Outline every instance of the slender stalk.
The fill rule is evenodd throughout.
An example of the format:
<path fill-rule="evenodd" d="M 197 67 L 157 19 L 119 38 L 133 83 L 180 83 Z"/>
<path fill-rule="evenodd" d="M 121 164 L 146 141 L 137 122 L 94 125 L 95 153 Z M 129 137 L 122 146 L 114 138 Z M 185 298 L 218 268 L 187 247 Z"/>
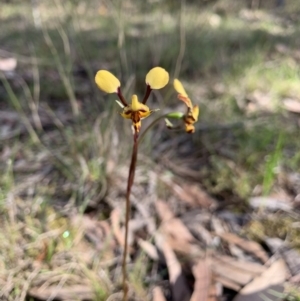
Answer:
<path fill-rule="evenodd" d="M 135 131 L 134 137 L 132 154 L 127 183 L 126 200 L 126 206 L 125 227 L 125 232 L 124 249 L 122 266 L 123 278 L 123 290 L 124 294 L 123 297 L 123 301 L 127 301 L 128 299 L 128 295 L 127 274 L 127 267 L 126 262 L 128 250 L 128 227 L 130 215 L 130 198 L 131 190 L 134 180 L 136 166 L 138 150 L 138 135 Z"/>
<path fill-rule="evenodd" d="M 134 133 L 133 140 L 133 146 L 131 160 L 128 177 L 127 183 L 126 198 L 126 204 L 125 227 L 125 233 L 124 248 L 122 266 L 123 280 L 122 284 L 123 290 L 123 301 L 128 301 L 128 295 L 127 272 L 127 267 L 126 262 L 128 250 L 128 227 L 130 215 L 130 199 L 131 189 L 133 185 L 136 167 L 138 151 L 138 145 L 143 139 L 146 133 L 159 121 L 164 118 L 168 117 L 172 117 L 172 113 L 168 113 L 163 115 L 162 115 L 155 119 L 144 131 L 140 137 L 139 137 L 137 132 Z"/>

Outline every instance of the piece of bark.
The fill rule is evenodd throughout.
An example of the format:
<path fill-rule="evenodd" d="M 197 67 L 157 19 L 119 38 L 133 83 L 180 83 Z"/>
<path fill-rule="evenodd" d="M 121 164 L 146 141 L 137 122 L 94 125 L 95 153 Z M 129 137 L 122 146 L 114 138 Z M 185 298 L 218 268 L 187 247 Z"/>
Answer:
<path fill-rule="evenodd" d="M 240 290 L 239 294 L 235 297 L 233 301 L 261 301 L 265 300 L 274 301 L 278 301 L 282 300 L 282 295 L 284 291 L 284 285 L 283 285 L 287 275 L 286 270 L 286 266 L 283 260 L 279 259 L 272 264 L 263 274 L 255 278 L 248 284 L 244 288 Z"/>

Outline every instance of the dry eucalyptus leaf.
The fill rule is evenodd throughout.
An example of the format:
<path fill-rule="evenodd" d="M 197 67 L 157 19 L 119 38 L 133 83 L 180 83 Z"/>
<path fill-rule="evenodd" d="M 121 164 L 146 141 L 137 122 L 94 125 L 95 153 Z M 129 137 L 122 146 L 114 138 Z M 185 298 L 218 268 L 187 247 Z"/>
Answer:
<path fill-rule="evenodd" d="M 175 217 L 173 213 L 169 207 L 166 202 L 158 200 L 158 201 L 155 202 L 155 207 L 158 214 L 160 218 L 163 222 L 165 222 Z"/>
<path fill-rule="evenodd" d="M 111 213 L 110 217 L 111 219 L 112 229 L 115 237 L 120 246 L 124 247 L 124 236 L 121 230 L 120 226 L 120 222 L 121 214 L 119 210 L 118 209 L 114 209 Z"/>
<path fill-rule="evenodd" d="M 230 280 L 227 278 L 219 276 L 215 276 L 214 278 L 216 282 L 218 282 L 222 284 L 222 286 L 226 287 L 227 288 L 231 289 L 235 291 L 239 291 L 241 289 L 241 285 L 240 285 L 237 283 L 231 280 Z"/>
<path fill-rule="evenodd" d="M 262 301 L 266 300 L 271 301 L 279 301 L 283 299 L 284 286 L 283 285 L 287 274 L 286 270 L 286 266 L 283 260 L 279 259 L 272 264 L 263 274 L 259 276 L 254 279 L 242 289 L 240 290 L 239 294 L 235 297 L 233 301 Z"/>
<path fill-rule="evenodd" d="M 187 285 L 185 277 L 182 273 L 182 269 L 180 264 L 173 250 L 164 237 L 158 234 L 157 233 L 156 237 L 156 243 L 163 254 L 166 262 L 169 274 L 169 280 L 171 285 L 172 291 L 173 301 L 190 301 L 190 292 Z"/>
<path fill-rule="evenodd" d="M 257 209 L 267 209 L 271 211 L 275 211 L 279 210 L 288 211 L 292 210 L 292 205 L 289 203 L 287 201 L 271 197 L 252 197 L 254 198 L 250 198 L 249 203 L 252 208 Z"/>
<path fill-rule="evenodd" d="M 229 265 L 219 264 L 221 263 L 217 261 L 212 264 L 212 269 L 217 276 L 228 279 L 229 280 L 243 286 L 248 283 L 253 279 L 252 275 L 234 267 Z"/>
<path fill-rule="evenodd" d="M 159 258 L 159 256 L 156 247 L 148 241 L 146 241 L 142 239 L 138 239 L 138 244 L 149 257 L 153 260 L 157 261 Z"/>
<path fill-rule="evenodd" d="M 86 285 L 75 285 L 67 287 L 53 286 L 52 286 L 41 288 L 39 288 L 35 287 L 30 289 L 28 293 L 29 296 L 43 300 L 51 300 L 55 299 L 66 300 L 94 300 L 96 296 L 95 295 L 94 290 L 93 288 Z"/>
<path fill-rule="evenodd" d="M 214 258 L 214 262 L 217 262 L 222 265 L 224 264 L 229 265 L 235 268 L 246 272 L 255 276 L 259 275 L 265 271 L 266 267 L 263 265 L 253 262 L 241 260 L 238 260 L 232 257 L 223 255 L 218 255 L 217 258 Z"/>
<path fill-rule="evenodd" d="M 253 241 L 249 241 L 238 236 L 232 233 L 223 233 L 219 235 L 222 239 L 228 242 L 236 245 L 245 251 L 252 254 L 259 259 L 264 263 L 268 261 L 269 258 L 268 255 L 262 247 L 257 243 Z"/>
<path fill-rule="evenodd" d="M 153 290 L 153 301 L 166 301 L 166 299 L 163 293 L 161 288 L 158 286 L 156 286 Z"/>
<path fill-rule="evenodd" d="M 197 264 L 193 266 L 192 271 L 195 278 L 195 282 L 193 294 L 192 293 L 191 301 L 208 301 L 210 296 L 211 278 L 212 277 L 209 262 L 206 260 L 199 260 Z"/>
<path fill-rule="evenodd" d="M 288 111 L 295 113 L 300 113 L 300 101 L 298 100 L 287 98 L 283 100 L 283 104 L 285 109 Z"/>
<path fill-rule="evenodd" d="M 0 70 L 2 71 L 6 71 L 6 72 L 15 70 L 17 66 L 17 60 L 14 58 L 4 58 L 0 59 Z"/>

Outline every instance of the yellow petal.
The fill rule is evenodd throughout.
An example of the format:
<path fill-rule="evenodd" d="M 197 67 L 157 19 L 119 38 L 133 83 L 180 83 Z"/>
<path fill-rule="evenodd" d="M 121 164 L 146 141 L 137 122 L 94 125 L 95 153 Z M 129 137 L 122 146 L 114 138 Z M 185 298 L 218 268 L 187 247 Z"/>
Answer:
<path fill-rule="evenodd" d="M 160 67 L 156 67 L 152 69 L 151 69 L 146 76 L 146 84 L 150 86 L 152 90 L 153 89 L 160 89 L 166 86 L 169 81 L 169 76 L 168 72 L 164 69 Z"/>
<path fill-rule="evenodd" d="M 192 111 L 192 115 L 196 123 L 197 119 L 198 121 L 199 111 L 200 111 L 198 106 L 197 105 L 193 107 Z"/>
<path fill-rule="evenodd" d="M 124 109 L 123 112 L 120 113 L 123 118 L 127 119 L 131 119 L 131 112 L 126 112 Z"/>
<path fill-rule="evenodd" d="M 189 97 L 188 96 L 182 84 L 178 79 L 174 79 L 174 80 L 173 84 L 176 91 L 180 94 L 185 97 Z"/>
<path fill-rule="evenodd" d="M 100 90 L 101 90 L 107 93 L 117 93 L 118 89 L 121 85 L 120 82 L 113 74 L 106 70 L 101 70 L 99 71 L 98 71 L 95 77 L 95 81 Z"/>
<path fill-rule="evenodd" d="M 137 95 L 133 95 L 132 98 L 131 108 L 133 112 L 141 111 L 144 112 L 149 112 L 149 107 L 139 102 L 138 99 Z"/>
<path fill-rule="evenodd" d="M 139 115 L 141 119 L 143 119 L 147 117 L 153 113 L 153 111 L 141 112 L 140 110 Z"/>

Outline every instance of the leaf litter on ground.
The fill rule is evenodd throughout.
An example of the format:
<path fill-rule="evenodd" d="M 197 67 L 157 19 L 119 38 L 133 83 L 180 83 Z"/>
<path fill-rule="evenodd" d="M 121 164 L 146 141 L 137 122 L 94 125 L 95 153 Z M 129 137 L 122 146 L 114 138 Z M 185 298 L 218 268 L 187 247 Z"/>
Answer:
<path fill-rule="evenodd" d="M 276 133 L 288 123 L 298 120 L 298 98 L 294 95 L 274 95 L 281 99 L 286 116 L 274 116 L 281 121 L 276 125 L 270 117 L 275 111 L 273 94 L 261 87 L 252 89 L 252 79 L 262 79 L 255 73 L 255 69 L 277 73 L 276 64 L 283 57 L 271 57 L 278 54 L 291 55 L 291 61 L 283 67 L 293 71 L 294 61 L 299 62 L 299 49 L 293 45 L 273 44 L 272 37 L 283 38 L 276 30 L 284 30 L 286 40 L 292 27 L 278 10 L 276 14 L 242 9 L 233 19 L 246 24 L 255 33 L 245 42 L 251 53 L 258 51 L 249 41 L 262 41 L 271 51 L 264 52 L 266 62 L 253 63 L 252 57 L 245 57 L 252 64 L 233 80 L 239 86 L 238 93 L 230 91 L 236 89 L 233 84 L 227 89 L 226 75 L 219 66 L 243 66 L 243 52 L 240 32 L 245 33 L 244 28 L 223 22 L 232 18 L 231 11 L 223 8 L 228 4 L 220 0 L 208 22 L 215 29 L 203 34 L 220 45 L 221 63 L 215 56 L 212 66 L 203 65 L 206 77 L 194 69 L 195 77 L 202 79 L 192 87 L 203 108 L 203 120 L 197 126 L 198 135 L 192 139 L 185 135 L 179 135 L 172 140 L 164 137 L 152 148 L 156 163 L 141 156 L 142 167 L 138 170 L 132 198 L 131 256 L 128 261 L 131 273 L 135 272 L 138 259 L 143 250 L 148 257 L 142 259 L 148 273 L 136 272 L 144 286 L 140 290 L 152 290 L 155 301 L 183 299 L 208 300 L 242 298 L 251 297 L 264 300 L 261 291 L 266 289 L 269 298 L 283 298 L 282 287 L 287 278 L 271 277 L 275 274 L 283 277 L 283 269 L 288 268 L 294 283 L 299 286 L 298 269 L 299 246 L 296 242 L 299 201 L 299 179 L 288 170 L 284 188 L 292 198 L 287 208 L 273 201 L 267 202 L 263 209 L 259 206 L 247 207 L 245 200 L 255 204 L 248 196 L 252 191 L 241 192 L 237 190 L 245 184 L 243 176 L 255 168 L 248 178 L 259 179 L 264 166 L 261 159 L 272 153 L 272 143 L 266 143 L 268 130 L 262 140 L 256 139 L 269 123 Z M 51 154 L 30 143 L 24 121 L 17 113 L 6 107 L 0 113 L 1 168 L 5 172 L 1 182 L 1 236 L 2 246 L 0 254 L 0 298 L 7 300 L 23 300 L 27 298 L 74 300 L 120 299 L 118 283 L 120 278 L 120 261 L 123 244 L 123 213 L 127 165 L 119 159 L 127 151 L 120 148 L 116 129 L 103 133 L 100 127 L 108 121 L 102 114 L 91 127 L 84 127 L 80 120 L 74 119 L 65 104 L 59 103 L 54 111 L 42 101 L 38 114 L 44 131 L 40 135 Z M 241 216 L 248 214 L 244 221 L 262 221 L 268 215 L 278 222 L 279 228 L 283 228 L 282 220 L 287 216 L 292 219 L 290 231 L 276 232 L 268 223 L 256 237 L 241 232 L 245 224 L 239 222 Z M 249 120 L 235 120 L 225 123 L 230 105 L 248 115 Z M 278 236 L 294 245 L 273 250 L 268 236 Z M 82 106 L 85 124 L 94 122 L 92 114 L 84 112 L 84 106 L 90 101 L 88 96 L 77 102 Z M 229 56 L 222 42 L 214 38 L 214 34 L 228 37 Z M 131 287 L 131 300 L 140 300 L 146 294 L 135 292 L 136 287 Z M 269 292 L 275 278 L 281 288 L 280 295 Z M 96 171 L 100 171 L 108 157 L 107 173 L 101 181 Z M 61 80 L 56 70 L 47 70 L 47 76 L 57 82 Z M 164 178 L 162 171 L 165 167 L 181 177 Z M 293 89 L 284 76 L 282 80 L 287 85 L 280 93 L 288 94 Z M 187 53 L 184 69 L 189 70 L 192 53 Z M 237 141 L 249 132 L 252 139 L 242 141 L 239 149 Z M 85 76 L 78 92 L 80 97 L 88 80 Z M 238 49 L 238 60 L 227 61 L 227 56 L 234 57 L 234 49 Z M 295 145 L 285 150 L 284 155 L 294 154 Z M 106 69 L 115 68 L 117 63 L 105 62 Z M 253 193 L 256 198 L 275 198 L 272 196 Z M 223 80 L 210 78 L 211 74 L 221 74 Z M 34 118 L 28 113 L 29 125 L 35 126 Z M 234 291 L 228 298 L 223 291 L 229 288 Z M 170 293 L 168 289 L 163 289 L 162 283 L 170 283 Z M 50 94 L 51 105 L 59 101 Z M 256 117 L 264 111 L 271 115 Z M 258 181 L 250 181 L 251 190 Z M 112 141 L 113 147 L 106 146 L 106 141 Z M 71 174 L 64 174 L 62 164 Z M 281 185 L 274 176 L 274 186 Z M 218 124 L 210 123 L 216 119 L 217 110 Z M 99 46 L 97 42 L 96 52 L 98 60 Z M 231 37 L 230 27 L 236 28 Z M 26 70 L 25 80 L 31 79 Z M 226 33 L 216 30 L 225 27 Z M 78 12 L 85 11 L 86 7 L 82 6 Z M 16 73 L 11 78 L 14 85 Z M 294 167 L 298 164 L 295 155 Z M 228 218 L 228 209 L 233 212 Z M 157 136 L 165 135 L 158 131 Z M 273 45 L 277 53 L 272 52 Z M 255 156 L 260 159 L 252 161 Z"/>

